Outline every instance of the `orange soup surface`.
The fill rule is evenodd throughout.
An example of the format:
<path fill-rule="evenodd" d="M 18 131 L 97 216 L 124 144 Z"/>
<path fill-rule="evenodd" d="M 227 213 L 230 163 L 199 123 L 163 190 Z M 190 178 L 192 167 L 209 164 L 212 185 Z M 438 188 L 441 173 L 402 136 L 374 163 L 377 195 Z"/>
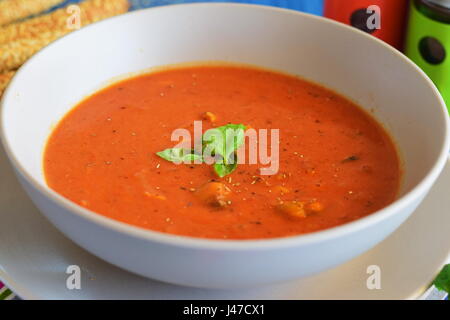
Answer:
<path fill-rule="evenodd" d="M 113 219 L 144 228 L 178 235 L 220 239 L 259 239 L 299 235 L 338 226 L 369 215 L 394 201 L 398 192 L 401 173 L 397 151 L 390 137 L 372 117 L 347 99 L 325 88 L 292 76 L 251 67 L 218 65 L 206 65 L 172 68 L 139 76 L 116 83 L 85 99 L 64 117 L 50 137 L 44 155 L 44 171 L 48 185 L 57 192 L 81 206 Z M 239 164 L 233 173 L 220 178 L 210 164 L 175 164 L 160 157 L 155 153 L 174 146 L 170 136 L 175 129 L 183 128 L 193 132 L 194 120 L 202 120 L 203 131 L 228 124 L 242 124 L 251 129 L 279 129 L 279 171 L 274 175 L 261 175 L 260 168 L 268 166 L 263 164 Z"/>

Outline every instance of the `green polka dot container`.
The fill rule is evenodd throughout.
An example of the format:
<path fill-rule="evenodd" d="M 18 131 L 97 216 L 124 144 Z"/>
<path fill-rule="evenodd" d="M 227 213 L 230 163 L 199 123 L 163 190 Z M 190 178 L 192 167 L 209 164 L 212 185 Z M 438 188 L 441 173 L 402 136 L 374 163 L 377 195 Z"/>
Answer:
<path fill-rule="evenodd" d="M 450 0 L 413 0 L 411 4 L 406 44 L 405 52 L 407 56 L 413 60 L 417 65 L 423 69 L 434 82 L 442 94 L 450 113 Z"/>

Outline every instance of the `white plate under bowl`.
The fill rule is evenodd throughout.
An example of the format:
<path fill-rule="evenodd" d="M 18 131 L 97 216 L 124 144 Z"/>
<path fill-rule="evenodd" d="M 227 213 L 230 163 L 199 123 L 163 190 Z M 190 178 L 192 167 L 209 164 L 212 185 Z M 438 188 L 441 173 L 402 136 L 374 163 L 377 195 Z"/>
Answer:
<path fill-rule="evenodd" d="M 166 284 L 137 276 L 113 266 L 86 252 L 61 234 L 40 214 L 21 189 L 2 150 L 0 148 L 0 279 L 24 299 L 408 299 L 417 298 L 426 288 L 448 258 L 450 251 L 450 239 L 447 234 L 450 223 L 450 198 L 447 193 L 450 188 L 450 162 L 426 199 L 415 213 L 392 235 L 372 250 L 345 264 L 321 274 L 288 283 L 246 290 L 217 290 L 197 289 Z M 68 290 L 66 286 L 67 277 L 66 270 L 69 265 L 78 265 L 81 269 L 81 290 Z M 381 290 L 368 290 L 366 283 L 368 277 L 367 268 L 371 265 L 378 265 L 381 270 Z"/>

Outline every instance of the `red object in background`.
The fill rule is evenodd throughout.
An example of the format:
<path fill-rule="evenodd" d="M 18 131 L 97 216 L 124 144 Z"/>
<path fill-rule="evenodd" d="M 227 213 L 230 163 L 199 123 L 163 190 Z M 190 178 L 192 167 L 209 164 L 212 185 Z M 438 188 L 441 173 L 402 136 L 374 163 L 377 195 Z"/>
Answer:
<path fill-rule="evenodd" d="M 324 11 L 324 16 L 332 19 L 358 28 L 369 33 L 378 38 L 386 42 L 400 50 L 403 48 L 403 43 L 406 24 L 405 26 L 408 4 L 408 0 L 325 0 Z M 368 18 L 371 14 L 367 14 L 367 8 L 372 5 L 376 5 L 380 8 L 381 28 L 377 29 L 369 30 L 366 23 Z"/>

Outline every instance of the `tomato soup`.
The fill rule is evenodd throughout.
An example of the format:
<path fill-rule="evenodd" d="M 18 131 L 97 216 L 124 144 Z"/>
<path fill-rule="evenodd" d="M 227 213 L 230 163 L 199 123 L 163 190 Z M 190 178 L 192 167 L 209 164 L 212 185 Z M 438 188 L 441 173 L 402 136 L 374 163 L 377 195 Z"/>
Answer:
<path fill-rule="evenodd" d="M 92 95 L 80 103 L 63 118 L 49 138 L 44 155 L 44 170 L 47 183 L 54 190 L 77 204 L 104 216 L 142 228 L 184 236 L 220 239 L 259 239 L 299 235 L 338 226 L 366 216 L 388 205 L 395 200 L 399 188 L 401 172 L 397 150 L 389 136 L 371 116 L 349 100 L 332 91 L 294 76 L 246 66 L 216 65 L 204 65 L 170 68 L 134 77 L 114 84 Z M 245 130 L 279 129 L 279 167 L 276 173 L 263 175 L 260 169 L 268 165 L 260 163 L 241 163 L 221 177 L 215 170 L 215 166 L 205 163 L 177 164 L 162 157 L 160 152 L 176 145 L 171 139 L 173 131 L 180 128 L 194 132 L 194 121 L 202 121 L 203 131 L 231 124 L 245 124 Z"/>

